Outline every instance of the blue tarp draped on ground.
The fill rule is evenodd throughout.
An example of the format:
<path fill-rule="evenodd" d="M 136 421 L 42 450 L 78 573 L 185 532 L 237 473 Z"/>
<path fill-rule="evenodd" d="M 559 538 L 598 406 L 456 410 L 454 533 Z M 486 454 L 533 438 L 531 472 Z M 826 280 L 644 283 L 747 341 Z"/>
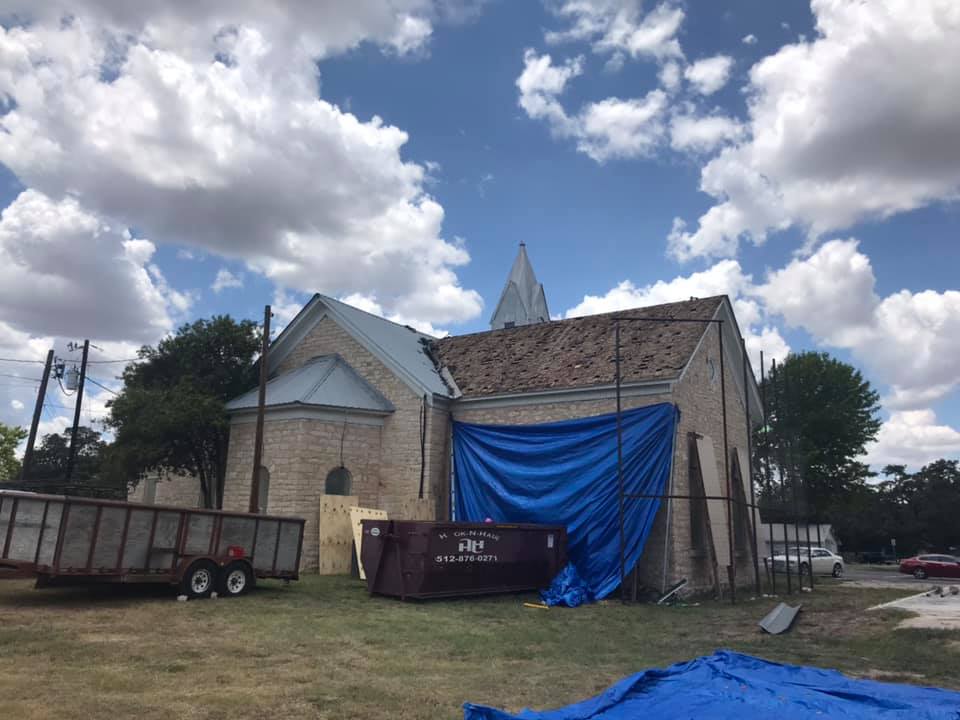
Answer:
<path fill-rule="evenodd" d="M 711 720 L 769 720 L 807 720 L 814 717 L 856 720 L 957 720 L 960 716 L 960 692 L 847 678 L 836 671 L 779 664 L 728 651 L 718 651 L 714 655 L 660 669 L 644 671 L 620 681 L 599 696 L 555 710 L 540 712 L 525 710 L 515 715 L 488 707 L 464 704 L 464 720 L 646 720 L 656 718 Z"/>
<path fill-rule="evenodd" d="M 547 603 L 574 605 L 605 597 L 620 584 L 619 503 L 617 465 L 616 414 L 612 414 L 547 424 L 516 426 L 501 426 L 454 423 L 455 505 L 457 520 L 481 522 L 488 518 L 498 522 L 526 522 L 564 525 L 568 530 L 568 555 L 573 566 L 562 573 L 544 598 Z M 627 494 L 661 494 L 670 475 L 676 408 L 671 404 L 658 404 L 621 413 L 624 489 Z M 630 570 L 639 559 L 660 502 L 655 499 L 627 499 L 624 513 L 626 569 Z"/>

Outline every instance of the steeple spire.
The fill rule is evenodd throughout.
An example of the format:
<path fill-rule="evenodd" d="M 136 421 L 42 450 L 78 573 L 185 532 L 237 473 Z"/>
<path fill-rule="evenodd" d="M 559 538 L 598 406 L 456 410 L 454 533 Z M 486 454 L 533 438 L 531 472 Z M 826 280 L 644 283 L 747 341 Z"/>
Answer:
<path fill-rule="evenodd" d="M 491 319 L 491 326 L 493 330 L 548 321 L 550 317 L 543 287 L 537 280 L 534 271 L 527 255 L 525 243 L 521 240 L 518 253 L 512 267 L 497 307 Z"/>

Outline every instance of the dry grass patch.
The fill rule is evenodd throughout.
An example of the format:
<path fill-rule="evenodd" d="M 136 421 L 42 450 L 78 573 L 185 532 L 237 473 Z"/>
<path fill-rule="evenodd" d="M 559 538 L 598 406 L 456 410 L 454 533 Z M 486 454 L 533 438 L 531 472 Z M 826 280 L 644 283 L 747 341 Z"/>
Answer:
<path fill-rule="evenodd" d="M 893 589 L 853 589 L 826 583 L 802 597 L 805 609 L 792 633 L 777 638 L 761 634 L 755 624 L 776 601 L 768 599 L 737 605 L 706 603 L 696 607 L 621 606 L 613 601 L 575 610 L 533 610 L 522 607 L 523 596 L 406 604 L 383 598 L 369 598 L 360 582 L 351 579 L 310 577 L 288 587 L 267 583 L 243 599 L 177 603 L 166 589 L 135 586 L 34 590 L 26 582 L 0 584 L 0 718 L 162 718 L 260 718 L 264 717 L 406 719 L 458 718 L 465 700 L 518 709 L 523 706 L 547 707 L 577 701 L 642 668 L 671 664 L 725 647 L 777 660 L 838 668 L 852 674 L 892 677 L 925 684 L 960 687 L 943 656 L 946 643 L 960 641 L 960 633 L 893 629 L 902 615 L 895 612 L 864 613 L 867 607 L 907 594 Z"/>

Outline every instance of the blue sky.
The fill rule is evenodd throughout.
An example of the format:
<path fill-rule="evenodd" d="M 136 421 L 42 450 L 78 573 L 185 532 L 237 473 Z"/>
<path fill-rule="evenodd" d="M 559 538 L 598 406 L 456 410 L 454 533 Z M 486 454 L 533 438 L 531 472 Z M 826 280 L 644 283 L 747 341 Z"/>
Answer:
<path fill-rule="evenodd" d="M 916 463 L 960 453 L 960 373 L 949 358 L 960 349 L 957 127 L 960 90 L 953 64 L 960 42 L 947 0 L 920 1 L 912 15 L 897 7 L 865 7 L 849 0 L 640 3 L 634 0 L 496 2 L 399 0 L 334 4 L 280 3 L 280 14 L 236 4 L 159 12 L 163 3 L 126 12 L 91 2 L 46 9 L 7 3 L 0 92 L 6 99 L 0 155 L 0 255 L 8 260 L 7 294 L 0 290 L 0 357 L 31 359 L 75 336 L 91 336 L 105 359 L 125 356 L 186 320 L 219 312 L 259 319 L 264 303 L 274 303 L 280 323 L 315 290 L 436 332 L 473 332 L 486 327 L 519 242 L 524 240 L 555 317 L 725 292 L 734 298 L 753 356 L 821 348 L 859 366 L 884 396 L 885 427 L 870 460 Z M 0 421 L 27 423 L 30 407 L 29 380 L 0 384 Z M 47 430 L 64 426 L 64 414 L 49 408 Z M 90 419 L 102 413 L 104 393 L 92 400 Z"/>

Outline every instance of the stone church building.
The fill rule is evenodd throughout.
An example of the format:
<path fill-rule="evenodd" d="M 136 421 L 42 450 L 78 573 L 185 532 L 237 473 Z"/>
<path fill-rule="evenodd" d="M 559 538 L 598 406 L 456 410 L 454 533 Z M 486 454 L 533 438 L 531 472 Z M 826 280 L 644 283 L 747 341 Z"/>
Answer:
<path fill-rule="evenodd" d="M 614 412 L 614 313 L 551 321 L 545 295 L 522 244 L 487 331 L 437 339 L 317 293 L 272 343 L 269 355 L 261 486 L 261 511 L 306 517 L 303 569 L 318 568 L 318 510 L 321 493 L 357 495 L 361 504 L 396 514 L 413 499 L 424 497 L 436 519 L 450 518 L 452 419 L 485 424 L 533 424 Z M 747 409 L 755 423 L 760 417 L 760 399 L 729 298 L 722 295 L 624 311 L 621 316 L 674 319 L 673 323 L 621 321 L 622 409 L 669 401 L 680 408 L 670 494 L 726 496 L 723 409 L 726 405 L 726 441 L 734 496 L 749 500 Z M 638 569 L 641 583 L 658 589 L 686 577 L 695 591 L 728 585 L 727 567 L 735 566 L 737 585 L 753 581 L 750 514 L 735 503 L 678 498 L 663 501 Z M 257 389 L 229 402 L 231 425 L 224 509 L 246 511 L 252 471 Z M 184 499 L 167 496 L 157 487 L 156 502 Z"/>

